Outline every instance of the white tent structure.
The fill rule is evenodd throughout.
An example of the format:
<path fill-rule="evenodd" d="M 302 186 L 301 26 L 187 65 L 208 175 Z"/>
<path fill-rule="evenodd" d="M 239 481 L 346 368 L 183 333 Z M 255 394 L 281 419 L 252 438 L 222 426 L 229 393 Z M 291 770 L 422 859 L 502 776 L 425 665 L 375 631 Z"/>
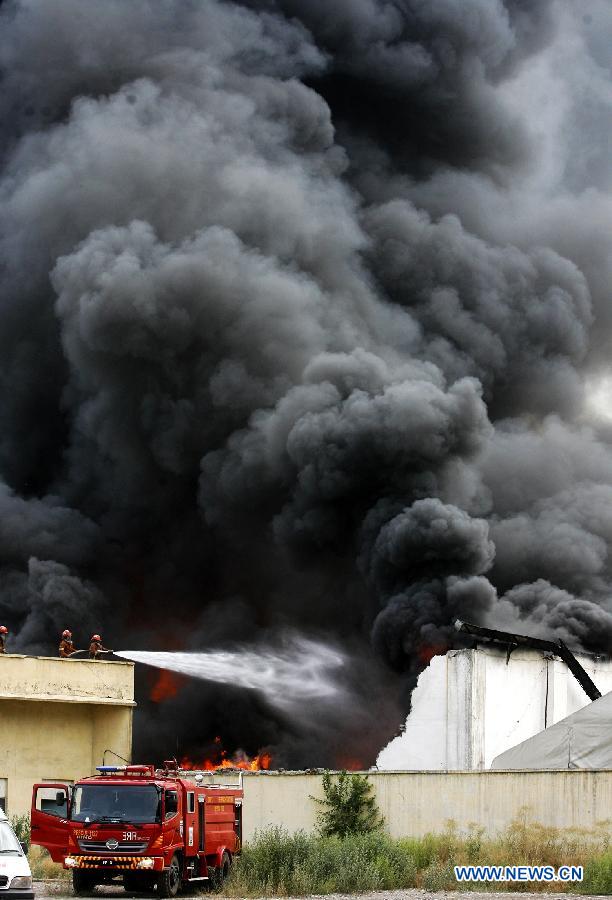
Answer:
<path fill-rule="evenodd" d="M 612 691 L 530 738 L 498 755 L 493 760 L 491 769 L 612 769 Z"/>

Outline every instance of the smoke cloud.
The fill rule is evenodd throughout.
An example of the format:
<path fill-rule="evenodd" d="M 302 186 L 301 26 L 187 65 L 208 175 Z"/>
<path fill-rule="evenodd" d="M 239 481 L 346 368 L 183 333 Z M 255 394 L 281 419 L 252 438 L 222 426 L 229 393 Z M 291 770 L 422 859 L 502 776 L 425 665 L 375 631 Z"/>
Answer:
<path fill-rule="evenodd" d="M 612 427 L 589 406 L 589 393 L 609 376 L 612 191 L 609 76 L 612 17 L 603 0 L 594 0 L 585 16 L 568 0 L 364 0 L 326 4 L 313 0 L 105 0 L 3 0 L 0 10 L 0 614 L 11 630 L 11 649 L 53 653 L 59 631 L 71 626 L 81 647 L 95 629 L 108 645 L 146 651 L 280 653 L 287 632 L 342 655 L 342 704 L 312 698 L 303 721 L 240 686 L 191 680 L 167 701 L 148 701 L 149 670 L 139 671 L 136 754 L 152 758 L 197 753 L 215 734 L 250 753 L 269 746 L 278 765 L 337 765 L 349 757 L 367 766 L 401 721 L 411 686 L 432 652 L 451 645 L 455 617 L 565 640 L 587 650 L 607 651 L 612 635 Z"/>

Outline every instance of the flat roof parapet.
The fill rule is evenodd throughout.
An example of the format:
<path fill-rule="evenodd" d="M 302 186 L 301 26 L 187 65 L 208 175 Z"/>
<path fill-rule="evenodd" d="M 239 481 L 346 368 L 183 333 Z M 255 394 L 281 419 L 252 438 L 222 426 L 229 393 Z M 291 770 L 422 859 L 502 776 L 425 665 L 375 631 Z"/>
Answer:
<path fill-rule="evenodd" d="M 128 661 L 107 661 L 83 659 L 61 659 L 57 657 L 28 656 L 16 654 L 2 654 L 0 658 L 0 701 L 7 700 L 83 703 L 107 705 L 134 706 L 134 664 Z"/>

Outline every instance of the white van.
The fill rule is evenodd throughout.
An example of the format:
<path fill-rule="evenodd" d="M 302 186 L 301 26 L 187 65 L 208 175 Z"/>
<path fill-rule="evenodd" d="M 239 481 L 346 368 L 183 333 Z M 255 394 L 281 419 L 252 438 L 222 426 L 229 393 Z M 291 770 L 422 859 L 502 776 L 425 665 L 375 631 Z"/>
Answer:
<path fill-rule="evenodd" d="M 34 894 L 32 888 L 32 878 L 28 860 L 4 812 L 0 808 L 0 900 L 34 900 Z"/>

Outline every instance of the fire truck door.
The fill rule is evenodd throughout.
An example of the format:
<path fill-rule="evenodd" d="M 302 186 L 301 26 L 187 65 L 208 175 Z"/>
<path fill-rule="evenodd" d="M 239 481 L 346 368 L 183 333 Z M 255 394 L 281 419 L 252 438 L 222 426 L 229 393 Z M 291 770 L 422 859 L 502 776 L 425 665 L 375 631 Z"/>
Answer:
<path fill-rule="evenodd" d="M 236 800 L 235 807 L 235 828 L 237 839 L 237 849 L 240 850 L 242 846 L 242 800 Z"/>
<path fill-rule="evenodd" d="M 33 790 L 31 812 L 31 838 L 33 843 L 43 846 L 48 850 L 54 862 L 62 862 L 67 852 L 68 834 L 67 819 L 69 812 L 69 792 L 65 784 L 46 783 L 33 785 Z"/>
<path fill-rule="evenodd" d="M 185 820 L 185 834 L 186 856 L 193 856 L 197 851 L 197 835 L 195 834 L 196 818 L 196 795 L 195 791 L 188 791 L 186 795 Z"/>
<path fill-rule="evenodd" d="M 205 848 L 205 797 L 201 795 L 198 799 L 198 833 L 199 839 L 198 848 L 200 852 L 204 852 Z"/>

